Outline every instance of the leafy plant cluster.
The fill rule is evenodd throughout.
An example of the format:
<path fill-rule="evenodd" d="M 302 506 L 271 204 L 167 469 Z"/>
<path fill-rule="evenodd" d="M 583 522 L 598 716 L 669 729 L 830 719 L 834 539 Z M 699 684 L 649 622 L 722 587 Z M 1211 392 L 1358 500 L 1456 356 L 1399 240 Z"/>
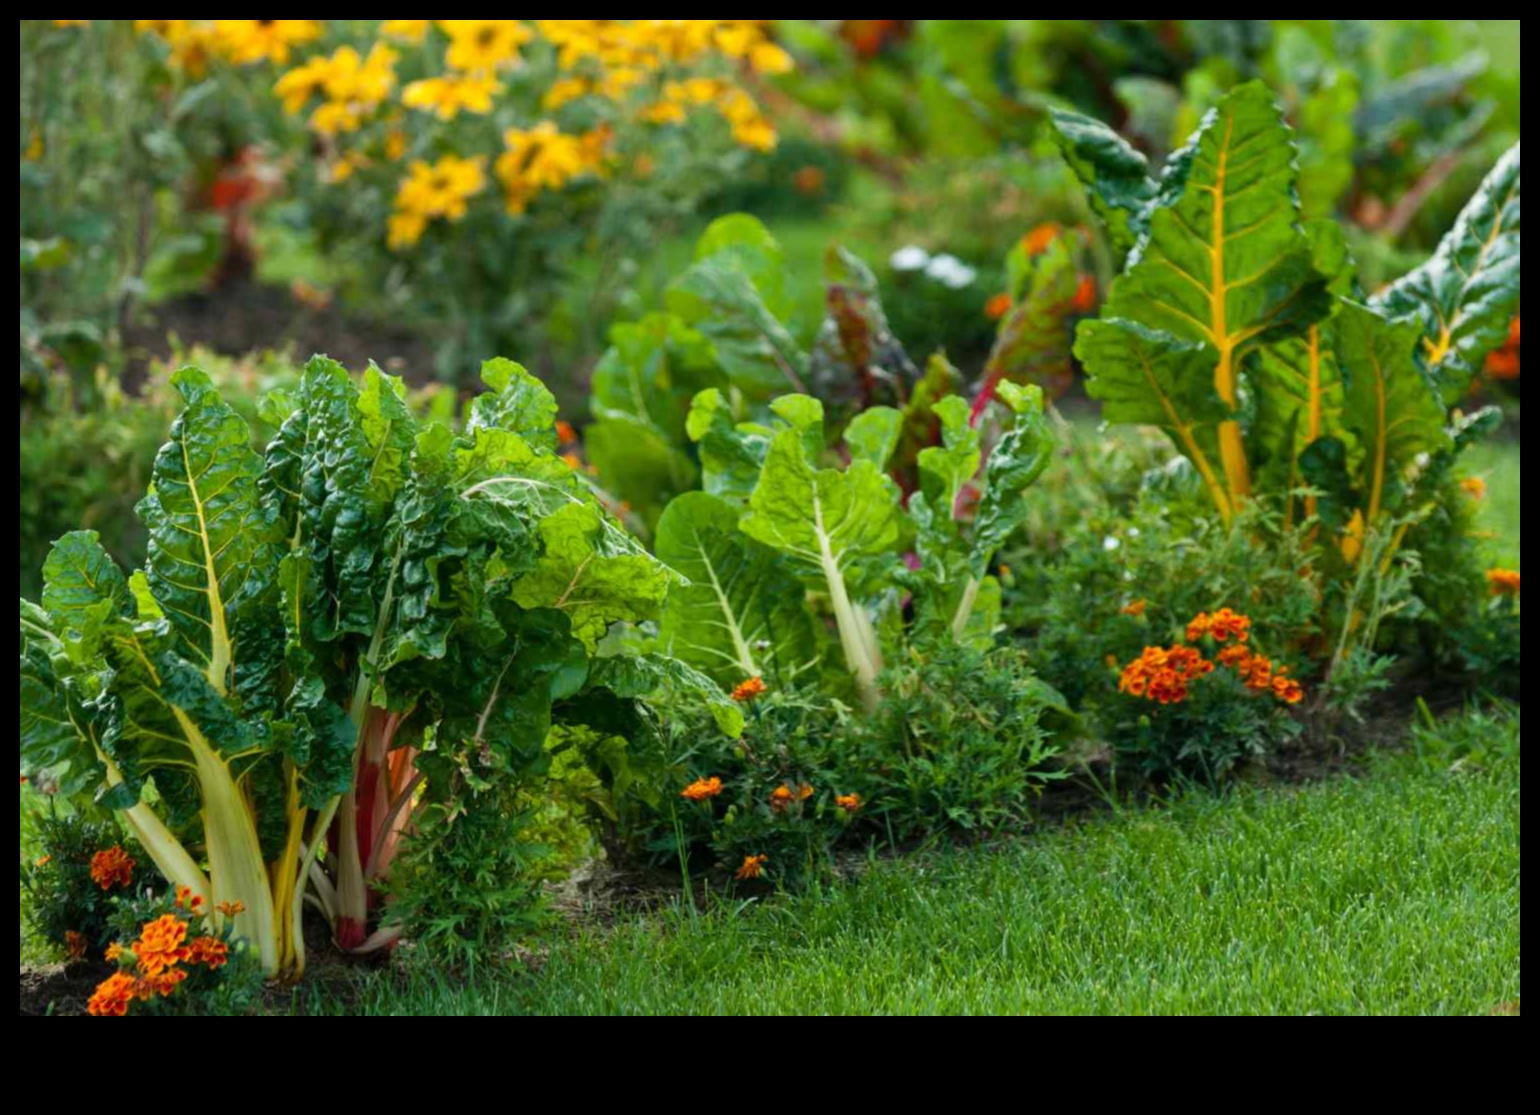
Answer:
<path fill-rule="evenodd" d="M 306 896 L 323 912 L 339 945 L 352 952 L 387 948 L 402 932 L 380 900 L 403 838 L 420 810 L 465 810 L 543 771 L 553 723 L 585 724 L 610 736 L 643 741 L 655 725 L 638 703 L 661 689 L 718 701 L 721 729 L 736 734 L 742 717 L 704 678 L 670 658 L 598 650 L 611 624 L 655 618 L 676 576 L 617 527 L 557 451 L 554 399 L 515 364 L 492 362 L 464 434 L 414 418 L 400 383 L 371 368 L 360 384 L 332 361 L 311 363 L 298 393 L 273 399 L 269 412 L 282 423 L 264 456 L 253 449 L 251 430 L 202 372 L 187 368 L 172 379 L 186 404 L 159 456 L 140 513 L 151 539 L 145 570 L 129 578 L 88 531 L 65 536 L 47 559 L 42 604 L 21 603 L 21 761 L 24 774 L 50 771 L 70 798 L 91 798 L 118 816 L 165 878 L 218 912 L 252 948 L 269 976 L 303 972 Z"/>

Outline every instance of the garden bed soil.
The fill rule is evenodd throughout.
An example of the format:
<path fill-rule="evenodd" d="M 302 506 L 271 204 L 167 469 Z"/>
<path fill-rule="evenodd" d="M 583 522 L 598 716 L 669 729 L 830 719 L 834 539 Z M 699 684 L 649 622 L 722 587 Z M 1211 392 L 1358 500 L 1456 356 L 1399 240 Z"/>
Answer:
<path fill-rule="evenodd" d="M 208 291 L 184 296 L 141 309 L 124 339 L 131 358 L 125 385 L 134 390 L 146 373 L 149 361 L 173 356 L 173 341 L 185 346 L 202 346 L 232 358 L 267 350 L 292 352 L 300 360 L 323 353 L 351 368 L 362 369 L 372 360 L 392 374 L 403 376 L 417 386 L 434 381 L 434 350 L 426 339 L 398 325 L 352 313 L 335 304 L 320 306 L 306 304 L 286 289 L 245 279 L 234 279 Z"/>

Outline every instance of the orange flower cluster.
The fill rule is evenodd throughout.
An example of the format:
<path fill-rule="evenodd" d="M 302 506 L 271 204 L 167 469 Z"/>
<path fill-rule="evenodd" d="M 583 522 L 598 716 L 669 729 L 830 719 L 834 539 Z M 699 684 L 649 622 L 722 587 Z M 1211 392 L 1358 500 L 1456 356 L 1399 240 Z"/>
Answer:
<path fill-rule="evenodd" d="M 1194 619 L 1187 629 L 1187 642 L 1198 642 L 1207 636 L 1217 643 L 1224 644 L 1232 639 L 1241 643 L 1249 641 L 1251 624 L 1249 617 L 1237 614 L 1227 607 L 1211 615 L 1204 613 Z"/>
<path fill-rule="evenodd" d="M 1167 706 L 1184 702 L 1188 698 L 1190 685 L 1199 678 L 1213 672 L 1215 667 L 1197 651 L 1184 645 L 1166 649 L 1151 647 L 1146 649 L 1143 655 L 1124 669 L 1119 690 L 1125 694 Z"/>
<path fill-rule="evenodd" d="M 1013 297 L 1005 291 L 992 297 L 986 305 L 985 313 L 989 320 L 998 322 L 1006 317 L 1010 312 L 1014 305 Z"/>
<path fill-rule="evenodd" d="M 793 805 L 808 801 L 815 795 L 816 791 L 811 785 L 802 784 L 795 789 L 788 784 L 784 784 L 771 793 L 770 802 L 773 811 L 777 813 L 784 813 Z"/>
<path fill-rule="evenodd" d="M 115 887 L 127 888 L 131 886 L 135 862 L 121 847 L 115 847 L 96 853 L 93 857 L 90 868 L 91 878 L 103 891 L 109 891 Z"/>
<path fill-rule="evenodd" d="M 739 703 L 750 703 L 765 695 L 768 691 L 768 687 L 762 678 L 753 678 L 742 683 L 735 688 L 732 694 L 732 699 Z"/>
<path fill-rule="evenodd" d="M 117 943 L 110 946 L 105 956 L 109 963 L 133 962 L 135 971 L 121 970 L 102 983 L 93 994 L 87 1012 L 94 1017 L 125 1017 L 134 1002 L 147 1002 L 171 996 L 190 976 L 189 966 L 216 971 L 229 964 L 230 949 L 227 942 L 217 937 L 203 936 L 189 941 L 189 925 L 175 914 L 168 914 L 142 927 L 140 938 L 127 950 Z M 179 906 L 184 898 L 201 903 L 201 899 L 191 899 L 191 892 L 179 887 Z"/>
<path fill-rule="evenodd" d="M 702 803 L 720 796 L 723 792 L 724 788 L 722 780 L 716 776 L 708 779 L 701 779 L 688 786 L 680 795 L 683 799 L 696 803 Z"/>
<path fill-rule="evenodd" d="M 859 813 L 864 807 L 863 799 L 859 795 L 854 794 L 836 796 L 836 806 L 848 815 L 853 816 Z"/>
<path fill-rule="evenodd" d="M 737 881 L 744 882 L 759 880 L 763 876 L 765 868 L 771 859 L 768 855 L 747 856 L 735 877 Z"/>
<path fill-rule="evenodd" d="M 1487 572 L 1487 579 L 1493 596 L 1520 598 L 1520 572 L 1495 569 Z"/>
<path fill-rule="evenodd" d="M 1195 618 L 1186 630 L 1187 641 L 1194 644 L 1208 638 L 1223 647 L 1217 656 L 1218 665 L 1234 672 L 1253 693 L 1269 694 L 1289 706 L 1304 702 L 1304 687 L 1289 675 L 1288 667 L 1276 667 L 1272 660 L 1250 648 L 1251 619 L 1226 608 L 1212 614 L 1204 613 Z M 1140 658 L 1124 668 L 1119 688 L 1121 693 L 1167 706 L 1185 702 L 1193 682 L 1216 671 L 1216 665 L 1195 648 L 1181 645 L 1168 648 L 1148 647 Z"/>

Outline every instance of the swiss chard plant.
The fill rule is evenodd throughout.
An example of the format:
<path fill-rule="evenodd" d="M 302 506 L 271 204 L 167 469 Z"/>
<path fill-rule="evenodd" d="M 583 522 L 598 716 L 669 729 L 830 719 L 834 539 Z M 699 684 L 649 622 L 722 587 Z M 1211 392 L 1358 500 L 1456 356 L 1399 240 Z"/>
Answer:
<path fill-rule="evenodd" d="M 1109 421 L 1161 427 L 1190 462 L 1226 522 L 1258 495 L 1284 502 L 1306 492 L 1302 512 L 1319 518 L 1347 566 L 1361 565 L 1370 551 L 1389 561 L 1409 527 L 1426 511 L 1455 454 L 1492 423 L 1493 415 L 1464 415 L 1458 408 L 1487 354 L 1503 344 L 1519 305 L 1519 148 L 1503 157 L 1431 260 L 1392 287 L 1372 296 L 1359 288 L 1341 229 L 1331 222 L 1302 222 L 1297 184 L 1299 150 L 1271 91 L 1255 82 L 1229 94 L 1156 178 L 1141 155 L 1102 124 L 1071 114 L 1056 115 L 1062 148 L 1128 259 L 1100 319 L 1081 325 L 1076 349 Z"/>
<path fill-rule="evenodd" d="M 620 530 L 557 451 L 555 402 L 540 383 L 506 360 L 490 363 L 463 435 L 417 421 L 405 403 L 402 384 L 372 368 L 359 383 L 333 362 L 317 358 L 297 392 L 269 400 L 270 420 L 281 429 L 262 455 L 252 449 L 250 429 L 197 369 L 175 377 L 186 404 L 155 464 L 150 493 L 139 508 L 151 540 L 144 572 L 126 576 L 89 532 L 62 538 L 47 561 L 41 604 L 20 603 L 21 767 L 24 775 L 50 771 L 64 789 L 118 814 L 169 882 L 189 888 L 253 945 L 269 975 L 296 975 L 306 964 L 301 916 L 307 901 L 324 912 L 344 950 L 386 947 L 399 932 L 377 895 L 416 813 L 427 801 L 473 809 L 476 789 L 540 774 L 552 724 L 589 724 L 613 736 L 646 728 L 640 701 L 661 688 L 697 690 L 716 704 L 723 728 L 736 732 L 742 717 L 705 678 L 677 661 L 598 650 L 611 624 L 655 618 L 678 576 Z"/>
<path fill-rule="evenodd" d="M 923 484 L 907 500 L 889 471 L 905 442 L 906 414 L 896 408 L 870 407 L 847 425 L 839 452 L 826 450 L 825 406 L 807 395 L 775 399 L 769 422 L 736 423 L 720 391 L 706 391 L 696 400 L 688 425 L 700 448 L 706 490 L 675 499 L 660 521 L 657 546 L 660 556 L 690 579 L 670 591 L 662 624 L 664 649 L 727 685 L 762 676 L 787 686 L 803 675 L 840 677 L 867 707 L 875 707 L 887 656 L 899 646 L 924 639 L 991 646 L 999 615 L 999 585 L 990 572 L 996 551 L 1025 515 L 1024 493 L 1046 467 L 1051 449 L 1041 390 L 1002 386 L 1002 397 L 1011 404 L 1003 432 L 991 447 L 971 421 L 968 402 L 954 395 L 937 401 L 933 415 L 943 428 L 942 445 L 925 448 L 916 459 Z M 912 600 L 912 623 L 904 624 L 905 598 Z"/>

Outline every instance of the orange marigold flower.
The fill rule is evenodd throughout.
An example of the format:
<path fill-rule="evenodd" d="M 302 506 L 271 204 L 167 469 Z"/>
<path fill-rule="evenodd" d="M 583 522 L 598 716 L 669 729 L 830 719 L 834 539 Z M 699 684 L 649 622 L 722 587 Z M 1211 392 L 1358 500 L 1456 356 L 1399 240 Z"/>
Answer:
<path fill-rule="evenodd" d="M 1099 293 L 1099 287 L 1094 276 L 1082 275 L 1072 302 L 1073 311 L 1080 314 L 1090 314 L 1096 309 Z"/>
<path fill-rule="evenodd" d="M 81 963 L 87 955 L 88 945 L 86 938 L 80 933 L 72 930 L 65 933 L 65 945 L 68 959 L 70 963 Z"/>
<path fill-rule="evenodd" d="M 1000 321 L 1010 312 L 1014 305 L 1014 301 L 1009 293 L 1002 292 L 991 298 L 986 305 L 985 312 L 990 321 Z"/>
<path fill-rule="evenodd" d="M 763 696 L 768 692 L 768 687 L 762 678 L 753 678 L 742 683 L 735 688 L 732 694 L 732 699 L 739 703 L 750 703 Z"/>
<path fill-rule="evenodd" d="M 556 425 L 556 431 L 561 445 L 565 447 L 577 444 L 579 440 L 577 432 L 571 424 L 565 421 L 558 421 Z"/>
<path fill-rule="evenodd" d="M 1248 647 L 1242 644 L 1225 647 L 1218 656 L 1220 665 L 1232 669 L 1244 675 L 1249 672 L 1252 656 Z"/>
<path fill-rule="evenodd" d="M 131 887 L 135 861 L 120 847 L 115 846 L 93 855 L 90 871 L 92 880 L 105 892 L 117 887 Z"/>
<path fill-rule="evenodd" d="M 1133 602 L 1121 609 L 1121 615 L 1133 618 L 1141 618 L 1146 615 L 1148 607 L 1147 601 L 1141 599 Z"/>
<path fill-rule="evenodd" d="M 187 978 L 189 974 L 182 968 L 171 968 L 151 975 L 146 975 L 135 982 L 135 996 L 145 1002 L 156 997 L 169 998 Z"/>
<path fill-rule="evenodd" d="M 576 453 L 566 453 L 561 456 L 562 461 L 575 471 L 584 471 L 584 465 L 582 460 Z"/>
<path fill-rule="evenodd" d="M 1293 706 L 1297 706 L 1303 702 L 1305 694 L 1302 686 L 1296 680 L 1280 675 L 1272 680 L 1272 690 L 1275 697 L 1284 703 Z"/>
<path fill-rule="evenodd" d="M 716 777 L 696 781 L 686 788 L 680 795 L 683 799 L 697 803 L 701 803 L 715 798 L 721 795 L 724 789 L 722 780 Z"/>
<path fill-rule="evenodd" d="M 836 806 L 848 815 L 853 816 L 860 812 L 864 805 L 862 798 L 856 794 L 842 795 L 836 797 Z"/>
<path fill-rule="evenodd" d="M 217 970 L 228 964 L 229 950 L 227 943 L 217 938 L 206 936 L 197 939 L 192 942 L 189 961 L 192 965 L 205 967 L 211 970 Z"/>
<path fill-rule="evenodd" d="M 52 855 L 44 855 L 35 861 L 35 868 L 40 869 L 45 868 L 50 865 L 53 859 Z"/>
<path fill-rule="evenodd" d="M 1489 493 L 1489 488 L 1485 479 L 1478 477 L 1464 478 L 1460 483 L 1461 490 L 1468 496 L 1478 502 L 1485 501 Z"/>
<path fill-rule="evenodd" d="M 1249 639 L 1251 624 L 1250 618 L 1239 614 L 1228 608 L 1224 608 L 1211 615 L 1204 613 L 1195 618 L 1187 628 L 1187 642 L 1199 642 L 1205 637 L 1212 637 L 1216 642 L 1225 643 L 1233 639 L 1238 642 L 1245 642 Z"/>
<path fill-rule="evenodd" d="M 1487 572 L 1487 579 L 1493 596 L 1510 596 L 1516 598 L 1520 596 L 1520 572 L 1495 569 Z"/>
<path fill-rule="evenodd" d="M 202 897 L 194 894 L 191 888 L 178 885 L 176 889 L 176 896 L 175 903 L 177 907 L 193 912 L 197 911 L 202 906 L 204 901 Z"/>
<path fill-rule="evenodd" d="M 138 996 L 136 992 L 137 982 L 133 977 L 121 972 L 111 976 L 97 988 L 88 1005 L 88 1014 L 93 1017 L 125 1017 L 131 1004 Z"/>
<path fill-rule="evenodd" d="M 1039 225 L 1032 229 L 1023 239 L 1022 246 L 1027 255 L 1031 257 L 1039 256 L 1047 251 L 1063 232 L 1062 226 L 1055 222 L 1048 222 Z"/>
<path fill-rule="evenodd" d="M 1273 689 L 1274 679 L 1274 666 L 1271 660 L 1263 656 L 1258 655 L 1248 658 L 1245 669 L 1241 672 L 1242 678 L 1249 689 L 1259 692 L 1265 692 Z"/>
<path fill-rule="evenodd" d="M 1125 669 L 1120 684 L 1120 692 L 1164 705 L 1182 703 L 1189 695 L 1189 687 L 1192 682 L 1213 672 L 1216 667 L 1191 647 L 1179 646 L 1168 649 L 1148 647 L 1141 657 Z"/>
<path fill-rule="evenodd" d="M 126 954 L 126 950 L 118 942 L 113 942 L 107 949 L 104 955 L 107 963 L 112 964 L 118 964 Z"/>
<path fill-rule="evenodd" d="M 783 813 L 788 810 L 790 806 L 800 800 L 798 792 L 789 785 L 784 784 L 770 794 L 770 803 L 773 810 L 778 813 Z"/>
<path fill-rule="evenodd" d="M 133 944 L 132 950 L 138 959 L 141 971 L 147 976 L 158 976 L 187 961 L 191 951 L 185 946 L 188 930 L 187 924 L 174 915 L 166 915 L 143 927 L 140 939 Z"/>
<path fill-rule="evenodd" d="M 243 903 L 239 901 L 233 902 L 221 902 L 216 908 L 221 915 L 227 918 L 234 918 L 246 912 L 246 909 Z"/>
<path fill-rule="evenodd" d="M 747 856 L 736 874 L 737 881 L 744 882 L 758 880 L 763 876 L 764 870 L 770 860 L 769 855 Z"/>

